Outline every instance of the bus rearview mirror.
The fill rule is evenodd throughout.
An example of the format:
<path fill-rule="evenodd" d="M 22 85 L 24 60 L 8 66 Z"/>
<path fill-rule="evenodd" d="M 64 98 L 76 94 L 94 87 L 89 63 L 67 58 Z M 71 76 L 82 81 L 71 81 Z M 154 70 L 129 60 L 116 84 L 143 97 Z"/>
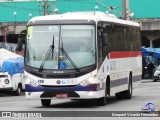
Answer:
<path fill-rule="evenodd" d="M 23 43 L 22 38 L 18 38 L 18 44 L 17 45 L 18 51 L 22 51 L 23 45 Z"/>

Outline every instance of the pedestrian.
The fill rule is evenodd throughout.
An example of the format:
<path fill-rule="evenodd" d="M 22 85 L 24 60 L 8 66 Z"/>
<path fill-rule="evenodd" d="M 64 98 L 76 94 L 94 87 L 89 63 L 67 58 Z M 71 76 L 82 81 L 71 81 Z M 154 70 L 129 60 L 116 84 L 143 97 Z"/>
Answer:
<path fill-rule="evenodd" d="M 152 78 L 153 76 L 153 71 L 155 68 L 154 64 L 151 62 L 148 64 L 148 70 L 149 78 Z"/>

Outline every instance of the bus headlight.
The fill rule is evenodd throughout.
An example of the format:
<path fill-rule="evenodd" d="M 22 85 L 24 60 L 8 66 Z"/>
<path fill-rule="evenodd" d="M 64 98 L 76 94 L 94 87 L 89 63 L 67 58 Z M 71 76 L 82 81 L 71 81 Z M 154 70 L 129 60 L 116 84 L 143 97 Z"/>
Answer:
<path fill-rule="evenodd" d="M 34 80 L 32 80 L 29 78 L 27 78 L 27 82 L 26 80 L 27 84 L 29 84 L 35 87 L 40 85 L 39 84 L 39 83 Z"/>
<path fill-rule="evenodd" d="M 39 84 L 39 83 L 33 80 L 33 81 L 30 82 L 31 85 L 35 87 L 40 85 Z"/>
<path fill-rule="evenodd" d="M 85 80 L 80 83 L 81 86 L 86 86 L 92 83 L 93 83 L 94 79 L 94 77 L 91 77 Z"/>
<path fill-rule="evenodd" d="M 85 86 L 89 85 L 89 81 L 87 80 L 85 80 L 80 83 L 81 86 Z"/>

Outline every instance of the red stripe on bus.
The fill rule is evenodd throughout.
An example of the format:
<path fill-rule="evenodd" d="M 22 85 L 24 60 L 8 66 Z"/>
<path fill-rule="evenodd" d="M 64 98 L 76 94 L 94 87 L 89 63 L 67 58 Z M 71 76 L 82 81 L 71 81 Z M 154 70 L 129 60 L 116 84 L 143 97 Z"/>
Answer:
<path fill-rule="evenodd" d="M 122 52 L 110 52 L 110 59 L 123 58 L 133 57 L 142 56 L 142 52 L 140 51 L 132 51 L 134 52 L 130 51 L 125 51 L 127 52 L 124 51 Z"/>

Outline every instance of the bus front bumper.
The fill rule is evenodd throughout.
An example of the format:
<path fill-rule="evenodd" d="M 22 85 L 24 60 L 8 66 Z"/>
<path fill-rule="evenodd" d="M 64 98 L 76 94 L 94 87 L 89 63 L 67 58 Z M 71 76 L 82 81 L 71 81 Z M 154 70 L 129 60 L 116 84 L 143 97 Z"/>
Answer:
<path fill-rule="evenodd" d="M 85 86 L 78 85 L 71 87 L 64 87 L 66 86 L 62 87 L 63 86 L 59 87 L 44 87 L 39 85 L 39 86 L 34 87 L 28 84 L 25 85 L 26 91 L 26 98 L 29 99 L 63 99 L 61 98 L 66 99 L 90 99 L 99 98 L 104 96 L 104 88 L 102 85 L 100 88 L 99 84 L 92 84 Z"/>

